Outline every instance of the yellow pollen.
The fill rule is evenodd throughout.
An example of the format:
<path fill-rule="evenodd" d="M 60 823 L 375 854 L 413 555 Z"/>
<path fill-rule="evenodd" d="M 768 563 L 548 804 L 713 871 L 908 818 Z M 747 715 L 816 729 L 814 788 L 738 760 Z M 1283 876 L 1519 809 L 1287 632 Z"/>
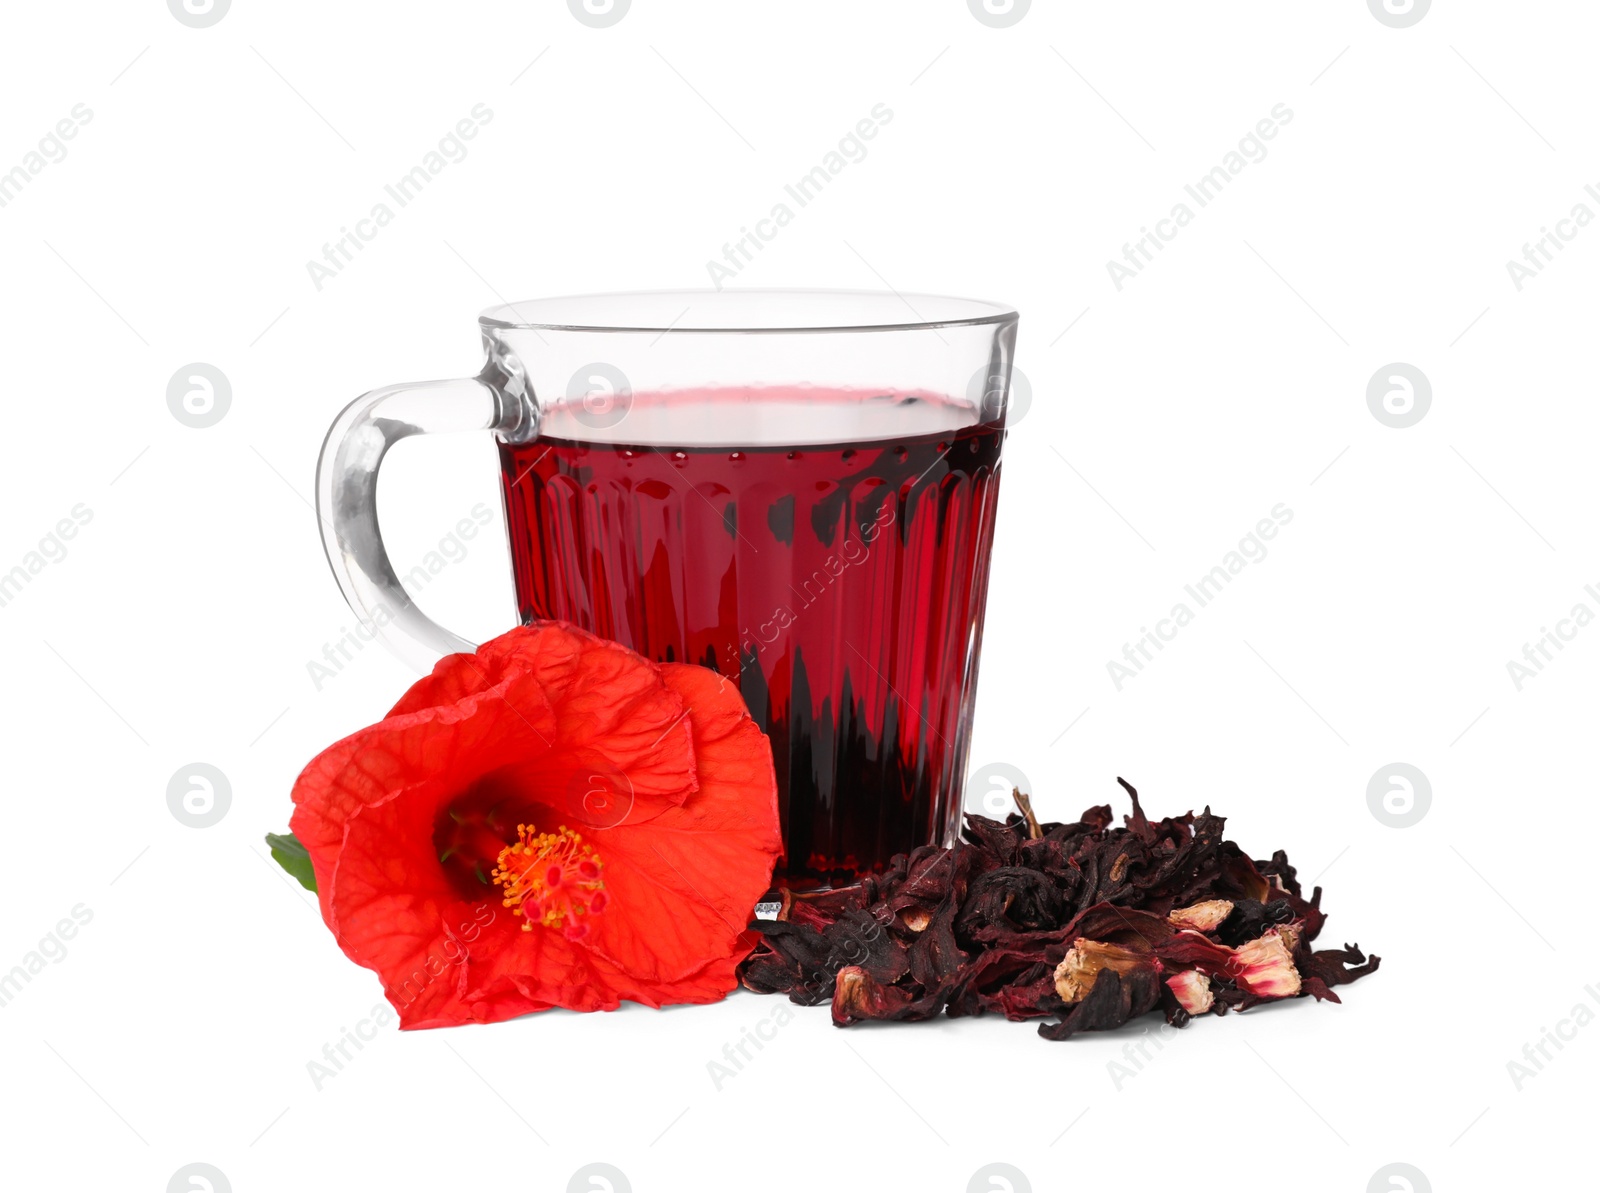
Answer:
<path fill-rule="evenodd" d="M 533 825 L 518 824 L 518 841 L 502 849 L 490 878 L 504 889 L 503 905 L 524 918 L 523 931 L 531 931 L 535 923 L 561 931 L 570 939 L 579 939 L 588 934 L 587 918 L 602 911 L 608 898 L 601 876 L 602 863 L 591 846 L 584 842 L 581 834 L 559 825 L 555 833 L 537 833 Z"/>

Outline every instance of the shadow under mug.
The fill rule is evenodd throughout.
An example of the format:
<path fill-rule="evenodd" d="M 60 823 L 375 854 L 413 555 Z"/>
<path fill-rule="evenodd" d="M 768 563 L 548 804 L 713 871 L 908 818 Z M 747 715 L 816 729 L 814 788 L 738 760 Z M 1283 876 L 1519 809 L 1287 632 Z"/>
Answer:
<path fill-rule="evenodd" d="M 636 293 L 543 299 L 492 308 L 479 317 L 487 359 L 477 378 L 388 386 L 357 398 L 331 426 L 318 464 L 317 499 L 327 557 L 348 603 L 418 670 L 474 645 L 426 618 L 407 594 L 385 553 L 374 504 L 379 466 L 389 446 L 410 435 L 479 429 L 496 435 L 520 620 L 563 619 L 659 661 L 702 663 L 737 681 L 752 716 L 772 741 L 786 851 L 775 880 L 800 891 L 847 884 L 916 846 L 952 843 L 959 828 L 1017 320 L 1012 308 L 971 299 L 872 292 L 727 290 Z"/>

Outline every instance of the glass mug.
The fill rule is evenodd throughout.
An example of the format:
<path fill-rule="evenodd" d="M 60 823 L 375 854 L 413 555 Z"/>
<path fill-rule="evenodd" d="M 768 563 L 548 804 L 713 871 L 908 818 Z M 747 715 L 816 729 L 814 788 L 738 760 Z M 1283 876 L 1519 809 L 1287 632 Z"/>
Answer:
<path fill-rule="evenodd" d="M 660 661 L 702 663 L 737 681 L 752 716 L 772 741 L 786 851 L 775 880 L 799 891 L 848 884 L 912 847 L 953 842 L 960 819 L 1017 320 L 1014 309 L 971 299 L 869 292 L 729 290 L 634 293 L 545 299 L 494 307 L 479 317 L 487 360 L 477 378 L 390 386 L 359 397 L 333 422 L 318 462 L 317 499 L 325 548 L 345 598 L 400 656 L 425 671 L 442 655 L 475 647 L 427 618 L 408 597 L 382 546 L 375 506 L 377 472 L 387 448 L 408 435 L 485 430 L 497 436 L 515 590 L 521 620 L 562 619 Z"/>

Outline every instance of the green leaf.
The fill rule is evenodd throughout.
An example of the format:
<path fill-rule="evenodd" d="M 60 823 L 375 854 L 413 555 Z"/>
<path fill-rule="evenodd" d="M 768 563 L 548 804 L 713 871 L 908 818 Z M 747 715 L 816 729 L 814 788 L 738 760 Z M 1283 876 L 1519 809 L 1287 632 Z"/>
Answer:
<path fill-rule="evenodd" d="M 270 848 L 273 859 L 305 888 L 313 892 L 317 890 L 315 875 L 307 850 L 292 833 L 282 834 L 268 833 L 265 839 Z"/>

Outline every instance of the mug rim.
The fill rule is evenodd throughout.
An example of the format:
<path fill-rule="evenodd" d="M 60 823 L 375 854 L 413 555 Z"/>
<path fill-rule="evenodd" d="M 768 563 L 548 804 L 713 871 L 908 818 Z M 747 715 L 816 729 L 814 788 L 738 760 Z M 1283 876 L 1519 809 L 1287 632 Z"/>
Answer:
<path fill-rule="evenodd" d="M 542 298 L 497 304 L 480 312 L 479 323 L 484 329 L 667 334 L 810 334 L 903 331 L 1004 324 L 1019 319 L 1015 308 L 1003 303 L 945 295 L 827 288 L 682 289 L 605 292 Z M 618 313 L 608 318 L 603 313 L 609 309 Z M 914 317 L 890 317 L 903 312 Z"/>

